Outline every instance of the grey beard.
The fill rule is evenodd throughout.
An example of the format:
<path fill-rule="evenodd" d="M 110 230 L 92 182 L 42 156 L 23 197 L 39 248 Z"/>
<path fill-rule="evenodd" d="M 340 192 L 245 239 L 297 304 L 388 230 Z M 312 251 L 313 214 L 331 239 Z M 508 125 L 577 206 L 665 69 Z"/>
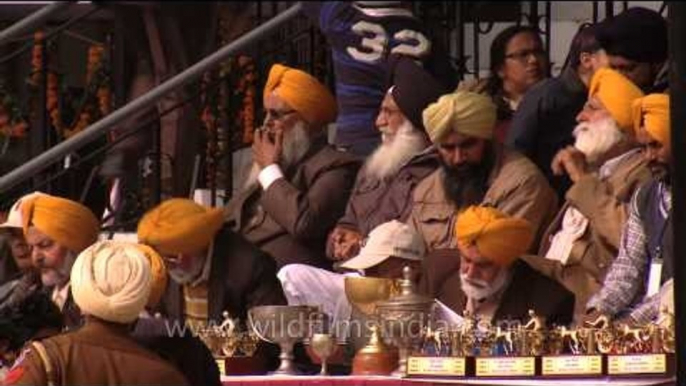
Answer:
<path fill-rule="evenodd" d="M 410 159 L 423 151 L 427 146 L 426 142 L 421 133 L 413 127 L 410 121 L 405 121 L 398 130 L 389 143 L 382 143 L 367 160 L 365 166 L 366 174 L 376 179 L 380 180 L 395 175 Z"/>
<path fill-rule="evenodd" d="M 464 275 L 460 273 L 461 283 L 461 287 L 466 296 L 473 299 L 478 300 L 484 299 L 489 297 L 496 293 L 508 284 L 510 277 L 510 270 L 505 268 L 501 270 L 490 284 L 486 283 L 479 283 L 484 285 L 482 286 L 476 286 L 471 284 L 464 279 L 466 279 Z"/>
<path fill-rule="evenodd" d="M 285 134 L 283 141 L 282 154 L 278 163 L 282 169 L 287 169 L 298 163 L 311 147 L 312 141 L 308 134 L 308 127 L 307 123 L 303 121 L 299 121 Z M 254 162 L 243 186 L 246 190 L 257 184 L 257 177 L 262 169 Z"/>

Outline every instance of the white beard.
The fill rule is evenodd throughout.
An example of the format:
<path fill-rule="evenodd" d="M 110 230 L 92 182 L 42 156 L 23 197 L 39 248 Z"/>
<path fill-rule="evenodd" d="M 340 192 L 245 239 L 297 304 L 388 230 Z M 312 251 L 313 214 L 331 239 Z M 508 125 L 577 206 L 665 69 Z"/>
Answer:
<path fill-rule="evenodd" d="M 199 278 L 202 273 L 205 263 L 205 259 L 210 257 L 201 258 L 197 257 L 192 257 L 195 259 L 193 265 L 190 270 L 187 271 L 178 269 L 172 269 L 168 270 L 170 278 L 179 284 L 183 285 L 188 284 L 194 281 Z"/>
<path fill-rule="evenodd" d="M 283 138 L 282 152 L 279 164 L 282 169 L 286 169 L 296 164 L 305 154 L 309 149 L 312 143 L 308 133 L 308 126 L 306 122 L 302 121 L 298 121 L 290 130 L 286 132 Z M 244 184 L 244 189 L 248 189 L 257 183 L 257 178 L 262 168 L 254 162 Z"/>
<path fill-rule="evenodd" d="M 426 142 L 421 132 L 414 128 L 410 121 L 406 120 L 400 127 L 395 135 L 390 134 L 388 128 L 381 128 L 383 142 L 368 159 L 365 166 L 366 174 L 378 179 L 383 179 L 387 177 L 395 175 L 403 165 L 413 157 L 423 151 L 427 146 Z"/>
<path fill-rule="evenodd" d="M 508 269 L 501 269 L 494 279 L 490 284 L 484 281 L 473 279 L 468 279 L 465 274 L 460 274 L 461 282 L 461 287 L 466 296 L 473 299 L 479 300 L 487 298 L 499 291 L 509 282 L 510 270 Z"/>
<path fill-rule="evenodd" d="M 596 164 L 600 158 L 618 144 L 625 140 L 625 134 L 617 125 L 613 119 L 608 118 L 601 121 L 595 122 L 582 122 L 577 125 L 573 133 L 576 139 L 574 146 L 585 155 L 588 162 L 592 164 Z"/>
<path fill-rule="evenodd" d="M 76 259 L 76 254 L 70 251 L 69 251 L 65 257 L 64 264 L 63 262 L 62 266 L 56 269 L 47 269 L 45 270 L 41 269 L 41 281 L 43 285 L 47 287 L 58 286 L 62 286 L 70 281 L 70 277 L 71 269 Z"/>

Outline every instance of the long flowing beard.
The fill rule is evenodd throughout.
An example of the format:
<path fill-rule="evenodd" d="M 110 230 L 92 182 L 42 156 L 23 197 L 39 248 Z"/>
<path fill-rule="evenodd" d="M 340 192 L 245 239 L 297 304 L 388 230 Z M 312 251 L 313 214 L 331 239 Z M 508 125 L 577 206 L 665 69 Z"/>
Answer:
<path fill-rule="evenodd" d="M 365 169 L 367 174 L 377 179 L 383 179 L 387 177 L 395 175 L 405 163 L 425 149 L 427 145 L 423 135 L 412 125 L 410 121 L 405 121 L 394 135 L 387 142 L 386 139 L 390 136 L 385 128 L 380 129 L 385 140 L 367 160 Z"/>
<path fill-rule="evenodd" d="M 63 263 L 60 267 L 56 268 L 40 269 L 41 273 L 41 280 L 44 286 L 49 287 L 56 286 L 61 287 L 68 283 L 70 278 L 71 269 L 77 257 L 75 253 L 68 251 Z"/>
<path fill-rule="evenodd" d="M 508 283 L 510 270 L 506 269 L 501 269 L 497 275 L 491 283 L 476 279 L 468 279 L 465 274 L 460 274 L 461 282 L 461 288 L 467 297 L 478 300 L 484 299 L 494 294 L 503 288 Z"/>
<path fill-rule="evenodd" d="M 576 139 L 574 146 L 585 155 L 588 162 L 592 164 L 597 164 L 604 155 L 618 144 L 625 140 L 625 135 L 612 118 L 607 118 L 600 121 L 592 122 L 582 122 L 577 125 L 573 133 Z"/>
<path fill-rule="evenodd" d="M 308 125 L 303 121 L 298 121 L 294 126 L 284 134 L 282 148 L 282 153 L 279 162 L 282 169 L 287 169 L 296 164 L 307 152 L 311 146 L 312 142 L 308 134 Z M 244 189 L 250 188 L 257 183 L 257 177 L 262 169 L 255 163 L 253 163 L 244 184 Z"/>

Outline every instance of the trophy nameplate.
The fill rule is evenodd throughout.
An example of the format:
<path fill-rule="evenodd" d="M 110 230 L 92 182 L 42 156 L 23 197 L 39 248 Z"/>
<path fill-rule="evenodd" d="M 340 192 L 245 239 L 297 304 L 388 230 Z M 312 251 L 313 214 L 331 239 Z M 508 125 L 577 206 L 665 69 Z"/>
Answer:
<path fill-rule="evenodd" d="M 483 357 L 481 358 L 476 358 L 476 376 L 491 377 L 523 377 L 534 376 L 536 372 L 536 357 Z"/>
<path fill-rule="evenodd" d="M 542 357 L 542 376 L 557 376 L 580 375 L 602 375 L 602 355 L 560 355 L 558 356 L 546 356 Z"/>
<path fill-rule="evenodd" d="M 407 376 L 441 376 L 458 377 L 466 375 L 466 361 L 464 357 L 408 357 L 407 370 Z"/>
<path fill-rule="evenodd" d="M 622 375 L 645 374 L 667 374 L 667 354 L 629 354 L 627 355 L 608 355 L 608 375 Z"/>

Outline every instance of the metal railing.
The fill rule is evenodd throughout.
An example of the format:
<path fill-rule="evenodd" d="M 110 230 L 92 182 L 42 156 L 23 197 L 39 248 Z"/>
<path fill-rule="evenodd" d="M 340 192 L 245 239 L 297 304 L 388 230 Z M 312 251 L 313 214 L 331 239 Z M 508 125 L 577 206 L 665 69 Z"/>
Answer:
<path fill-rule="evenodd" d="M 300 12 L 301 4 L 296 3 L 270 20 L 252 30 L 168 80 L 136 99 L 116 110 L 109 115 L 89 126 L 80 133 L 62 142 L 0 178 L 0 193 L 5 192 L 25 179 L 47 168 L 69 153 L 78 149 L 103 135 L 114 128 L 117 124 L 139 112 L 155 105 L 159 99 L 168 93 L 193 81 L 200 78 L 204 72 L 213 68 L 238 51 L 273 32 L 284 23 L 294 17 Z"/>

